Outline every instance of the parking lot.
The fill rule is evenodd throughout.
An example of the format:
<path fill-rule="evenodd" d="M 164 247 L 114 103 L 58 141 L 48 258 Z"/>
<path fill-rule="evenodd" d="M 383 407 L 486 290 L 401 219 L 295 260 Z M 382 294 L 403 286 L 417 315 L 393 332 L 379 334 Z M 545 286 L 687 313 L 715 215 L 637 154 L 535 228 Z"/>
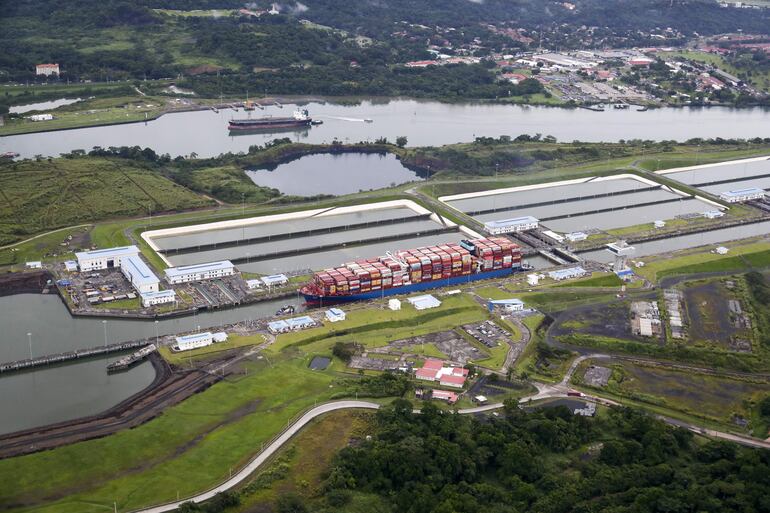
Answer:
<path fill-rule="evenodd" d="M 492 348 L 497 346 L 501 343 L 506 343 L 511 336 L 509 332 L 491 321 L 488 320 L 477 324 L 462 325 L 465 332 L 487 347 Z"/>

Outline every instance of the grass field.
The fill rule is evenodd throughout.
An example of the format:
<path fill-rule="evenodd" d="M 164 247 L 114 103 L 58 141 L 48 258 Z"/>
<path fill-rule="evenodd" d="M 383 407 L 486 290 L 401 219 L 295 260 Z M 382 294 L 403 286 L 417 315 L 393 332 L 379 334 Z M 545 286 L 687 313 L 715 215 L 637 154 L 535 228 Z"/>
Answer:
<path fill-rule="evenodd" d="M 619 287 L 623 283 L 618 276 L 613 273 L 594 273 L 591 277 L 579 280 L 572 280 L 566 283 L 555 285 L 554 288 L 581 287 Z"/>
<path fill-rule="evenodd" d="M 0 244 L 6 244 L 43 231 L 119 216 L 146 215 L 151 211 L 158 212 L 207 206 L 214 203 L 154 172 L 143 169 L 140 164 L 130 164 L 125 161 L 118 162 L 103 158 L 75 158 L 13 163 L 0 166 Z"/>
<path fill-rule="evenodd" d="M 177 352 L 171 351 L 168 346 L 163 346 L 158 350 L 165 360 L 172 364 L 182 366 L 187 362 L 191 360 L 195 361 L 205 357 L 209 357 L 218 353 L 241 347 L 251 346 L 261 344 L 265 342 L 264 336 L 259 334 L 251 336 L 240 336 L 231 334 L 226 342 L 215 343 L 208 346 L 187 351 Z"/>
<path fill-rule="evenodd" d="M 275 457 L 268 467 L 254 476 L 241 490 L 242 505 L 233 511 L 257 511 L 253 508 L 263 508 L 268 504 L 274 503 L 279 496 L 289 493 L 296 493 L 312 503 L 318 501 L 321 494 L 321 485 L 337 451 L 347 446 L 351 439 L 359 440 L 371 432 L 373 419 L 371 412 L 347 410 L 330 413 L 314 421 L 299 433 L 293 441 Z"/>
<path fill-rule="evenodd" d="M 287 361 L 273 359 L 271 367 L 265 363 L 249 364 L 250 372 L 236 380 L 221 382 L 171 408 L 155 419 L 141 426 L 101 439 L 83 442 L 48 451 L 0 461 L 0 504 L 5 504 L 7 511 L 35 511 L 49 513 L 96 513 L 112 508 L 115 500 L 120 512 L 176 498 L 178 493 L 183 497 L 210 486 L 226 477 L 231 469 L 240 467 L 259 449 L 260 445 L 282 429 L 292 417 L 315 403 L 325 400 L 341 390 L 330 373 L 310 371 L 304 358 Z"/>
<path fill-rule="evenodd" d="M 719 255 L 710 251 L 711 247 L 692 250 L 687 250 L 670 255 L 657 257 L 649 257 L 645 259 L 646 266 L 635 271 L 639 274 L 652 281 L 669 276 L 709 272 L 741 271 L 753 267 L 762 268 L 770 266 L 770 243 L 753 239 L 747 241 L 730 243 L 726 245 L 731 249 L 727 255 Z"/>

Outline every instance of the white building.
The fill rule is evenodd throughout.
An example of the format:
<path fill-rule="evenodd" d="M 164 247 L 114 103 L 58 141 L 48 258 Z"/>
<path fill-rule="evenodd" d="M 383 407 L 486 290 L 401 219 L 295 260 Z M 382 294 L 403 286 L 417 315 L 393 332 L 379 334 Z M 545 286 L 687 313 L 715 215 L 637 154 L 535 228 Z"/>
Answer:
<path fill-rule="evenodd" d="M 728 253 L 729 249 L 728 248 L 723 246 L 720 246 L 715 249 L 716 253 L 720 255 L 724 255 Z"/>
<path fill-rule="evenodd" d="M 532 273 L 534 274 L 528 274 L 527 277 L 527 282 L 530 286 L 534 286 L 538 285 L 539 281 L 539 277 L 540 278 L 538 274 Z"/>
<path fill-rule="evenodd" d="M 176 301 L 176 295 L 174 290 L 162 290 L 164 291 L 140 293 L 140 294 L 143 307 L 145 308 L 162 304 L 172 303 Z"/>
<path fill-rule="evenodd" d="M 558 243 L 563 243 L 565 239 L 564 237 L 550 230 L 544 230 L 542 233 L 552 239 Z"/>
<path fill-rule="evenodd" d="M 120 269 L 124 276 L 130 281 L 133 286 L 139 293 L 159 292 L 159 279 L 138 255 L 131 255 L 123 258 L 122 257 Z"/>
<path fill-rule="evenodd" d="M 75 254 L 80 270 L 85 271 L 98 270 L 110 268 L 119 268 L 123 258 L 130 256 L 137 256 L 139 253 L 139 248 L 133 245 L 131 246 L 119 247 L 82 252 L 78 252 Z"/>
<path fill-rule="evenodd" d="M 270 275 L 262 277 L 261 280 L 269 289 L 275 286 L 280 286 L 288 284 L 289 280 L 285 274 L 277 274 L 275 275 Z"/>
<path fill-rule="evenodd" d="M 490 234 L 495 235 L 510 233 L 516 233 L 538 228 L 539 220 L 531 216 L 523 216 L 515 218 L 485 222 L 484 225 L 485 231 Z"/>
<path fill-rule="evenodd" d="M 208 346 L 213 343 L 213 335 L 209 332 L 199 333 L 176 337 L 176 346 L 179 351 L 184 351 Z"/>
<path fill-rule="evenodd" d="M 42 262 L 40 261 L 30 261 L 26 262 L 26 267 L 32 269 L 41 269 L 42 267 Z"/>
<path fill-rule="evenodd" d="M 36 64 L 36 76 L 43 76 L 60 75 L 60 69 L 58 63 L 45 63 L 41 64 Z"/>
<path fill-rule="evenodd" d="M 167 281 L 171 284 L 185 283 L 229 276 L 235 274 L 235 268 L 230 260 L 169 268 L 165 270 Z"/>
<path fill-rule="evenodd" d="M 247 287 L 251 290 L 257 289 L 261 288 L 262 284 L 262 280 L 258 279 L 248 279 L 250 280 L 246 280 Z"/>
<path fill-rule="evenodd" d="M 661 220 L 655 220 L 654 223 L 654 227 L 657 228 L 662 228 L 666 226 L 666 225 L 665 221 Z"/>
<path fill-rule="evenodd" d="M 570 268 L 557 270 L 548 272 L 548 276 L 555 281 L 560 281 L 584 276 L 588 273 L 581 267 L 577 266 Z"/>
<path fill-rule="evenodd" d="M 720 198 L 729 203 L 736 203 L 748 201 L 756 199 L 761 199 L 765 197 L 765 192 L 763 189 L 752 187 L 753 188 L 748 188 L 730 191 L 727 191 L 720 193 Z"/>
<path fill-rule="evenodd" d="M 576 242 L 586 240 L 588 236 L 587 234 L 581 231 L 576 231 L 578 232 L 573 232 L 566 234 L 566 238 L 571 242 Z"/>
<path fill-rule="evenodd" d="M 396 311 L 401 309 L 401 301 L 397 299 L 389 299 L 388 304 L 388 308 L 393 311 Z"/>
<path fill-rule="evenodd" d="M 428 309 L 437 307 L 441 305 L 441 303 L 438 299 L 433 296 L 428 294 L 429 295 L 424 295 L 412 297 L 406 300 L 416 308 L 414 309 L 421 310 Z"/>
<path fill-rule="evenodd" d="M 334 322 L 343 321 L 346 319 L 346 315 L 344 311 L 338 308 L 331 308 L 325 312 L 326 319 L 330 322 Z"/>
<path fill-rule="evenodd" d="M 227 333 L 225 332 L 216 332 L 212 334 L 212 338 L 215 343 L 218 343 L 227 341 L 228 337 Z"/>
<path fill-rule="evenodd" d="M 34 122 L 47 121 L 54 120 L 53 115 L 49 113 L 44 113 L 46 114 L 35 114 L 28 116 L 28 120 L 29 119 Z"/>
<path fill-rule="evenodd" d="M 707 211 L 702 214 L 705 218 L 710 219 L 714 219 L 724 217 L 725 213 L 719 210 L 710 210 L 712 211 Z"/>

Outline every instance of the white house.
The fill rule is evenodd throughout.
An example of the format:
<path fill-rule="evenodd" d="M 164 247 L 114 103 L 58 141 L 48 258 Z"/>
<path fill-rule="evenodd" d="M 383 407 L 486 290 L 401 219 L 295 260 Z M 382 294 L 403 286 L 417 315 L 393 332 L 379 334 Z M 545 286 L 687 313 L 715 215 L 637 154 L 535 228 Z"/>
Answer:
<path fill-rule="evenodd" d="M 172 303 L 176 301 L 176 295 L 174 290 L 162 290 L 164 291 L 140 293 L 142 304 L 145 308 L 162 304 Z"/>
<path fill-rule="evenodd" d="M 169 268 L 165 270 L 166 277 L 167 281 L 171 284 L 185 283 L 230 276 L 235 273 L 235 268 L 230 260 L 222 261 Z"/>
<path fill-rule="evenodd" d="M 58 63 L 45 63 L 41 64 L 36 64 L 36 76 L 43 76 L 60 75 L 60 68 Z"/>

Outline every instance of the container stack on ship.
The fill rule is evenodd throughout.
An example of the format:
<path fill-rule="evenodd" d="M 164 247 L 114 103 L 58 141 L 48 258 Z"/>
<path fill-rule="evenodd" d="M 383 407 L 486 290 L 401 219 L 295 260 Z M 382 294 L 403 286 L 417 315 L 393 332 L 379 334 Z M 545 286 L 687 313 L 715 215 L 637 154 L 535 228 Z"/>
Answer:
<path fill-rule="evenodd" d="M 308 303 L 352 301 L 406 293 L 506 275 L 522 269 L 520 247 L 505 238 L 493 237 L 488 239 L 483 238 L 414 249 L 397 251 L 378 258 L 357 260 L 338 267 L 315 273 L 313 281 L 300 290 Z"/>

